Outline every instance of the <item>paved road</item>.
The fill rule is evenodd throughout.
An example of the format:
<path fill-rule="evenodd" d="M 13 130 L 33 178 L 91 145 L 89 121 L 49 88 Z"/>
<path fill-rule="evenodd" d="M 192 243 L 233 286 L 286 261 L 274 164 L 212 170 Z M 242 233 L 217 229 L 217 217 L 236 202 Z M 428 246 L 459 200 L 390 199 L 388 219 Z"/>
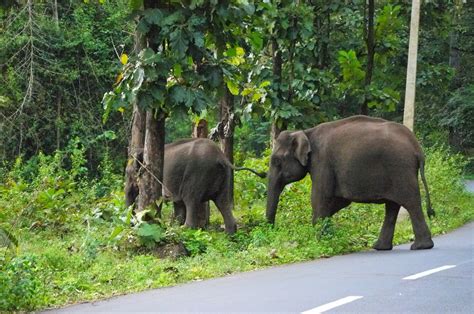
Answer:
<path fill-rule="evenodd" d="M 469 192 L 474 193 L 474 180 L 466 180 L 465 183 L 466 188 Z"/>
<path fill-rule="evenodd" d="M 67 312 L 136 312 L 140 311 L 159 312 L 169 311 L 180 312 L 296 312 L 319 313 L 331 308 L 331 312 L 418 312 L 431 313 L 474 312 L 473 272 L 474 243 L 473 245 L 474 223 L 470 223 L 452 233 L 435 238 L 435 249 L 420 251 L 409 251 L 409 244 L 399 246 L 388 252 L 369 251 L 342 256 L 234 275 L 222 278 L 192 283 L 113 298 L 105 301 L 77 305 L 54 311 L 58 313 Z M 435 273 L 423 276 L 423 271 L 438 269 Z M 415 279 L 405 278 L 420 273 L 422 277 Z"/>

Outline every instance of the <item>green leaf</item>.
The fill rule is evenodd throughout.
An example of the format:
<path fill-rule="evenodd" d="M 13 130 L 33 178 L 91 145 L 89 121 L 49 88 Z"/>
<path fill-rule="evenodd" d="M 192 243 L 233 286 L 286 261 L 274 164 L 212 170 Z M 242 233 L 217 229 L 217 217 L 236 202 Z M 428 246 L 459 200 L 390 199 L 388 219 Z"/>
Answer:
<path fill-rule="evenodd" d="M 227 87 L 231 93 L 231 94 L 236 96 L 237 95 L 239 94 L 239 88 L 237 84 L 234 81 L 230 80 L 226 80 L 226 83 Z"/>
<path fill-rule="evenodd" d="M 204 34 L 201 32 L 194 32 L 193 35 L 193 39 L 194 43 L 197 47 L 202 48 L 204 47 L 204 42 L 205 42 L 204 38 Z"/>
<path fill-rule="evenodd" d="M 176 85 L 170 88 L 170 95 L 173 102 L 176 104 L 184 103 L 186 99 L 186 90 L 182 86 Z"/>
<path fill-rule="evenodd" d="M 163 102 L 165 98 L 165 94 L 164 90 L 157 86 L 152 86 L 150 89 L 150 91 L 154 99 L 161 103 Z"/>
<path fill-rule="evenodd" d="M 181 10 L 177 10 L 176 12 L 172 14 L 165 17 L 163 21 L 162 26 L 170 26 L 175 25 L 180 23 L 178 22 L 183 22 L 184 20 L 184 16 Z"/>
<path fill-rule="evenodd" d="M 163 14 L 160 9 L 155 9 L 147 9 L 144 13 L 144 17 L 148 23 L 160 26 L 163 21 Z"/>
<path fill-rule="evenodd" d="M 141 87 L 143 83 L 144 79 L 144 72 L 143 68 L 138 68 L 134 71 L 133 76 L 133 86 L 131 91 L 132 93 L 137 94 Z"/>
<path fill-rule="evenodd" d="M 171 43 L 171 47 L 174 52 L 174 53 L 178 55 L 178 57 L 182 57 L 186 54 L 188 41 L 184 36 L 184 33 L 179 29 L 177 29 L 177 30 L 171 33 L 170 36 Z"/>
<path fill-rule="evenodd" d="M 140 19 L 137 26 L 137 31 L 142 34 L 144 34 L 148 33 L 149 29 L 150 29 L 150 25 L 149 24 L 146 20 L 147 19 Z"/>
<path fill-rule="evenodd" d="M 124 226 L 116 226 L 112 232 L 109 237 L 109 241 L 115 240 L 120 233 L 125 229 Z"/>
<path fill-rule="evenodd" d="M 138 103 L 141 108 L 146 110 L 152 108 L 153 104 L 154 103 L 153 98 L 150 94 L 146 93 L 141 93 L 139 98 L 139 102 Z"/>
<path fill-rule="evenodd" d="M 263 39 L 260 33 L 258 32 L 252 32 L 249 37 L 251 44 L 255 50 L 261 50 L 263 46 Z"/>
<path fill-rule="evenodd" d="M 267 81 L 263 81 L 259 86 L 259 88 L 264 88 L 270 85 L 271 83 L 270 81 L 266 80 Z"/>
<path fill-rule="evenodd" d="M 141 237 L 152 239 L 156 242 L 161 242 L 164 238 L 164 230 L 159 225 L 155 224 L 144 223 L 139 226 L 139 227 L 137 231 L 137 235 Z"/>
<path fill-rule="evenodd" d="M 150 48 L 145 48 L 139 52 L 139 58 L 145 62 L 146 63 L 151 62 L 149 61 L 154 61 L 155 55 L 154 51 Z"/>
<path fill-rule="evenodd" d="M 173 72 L 175 77 L 181 77 L 182 75 L 182 68 L 180 64 L 178 63 L 176 63 L 173 67 Z"/>

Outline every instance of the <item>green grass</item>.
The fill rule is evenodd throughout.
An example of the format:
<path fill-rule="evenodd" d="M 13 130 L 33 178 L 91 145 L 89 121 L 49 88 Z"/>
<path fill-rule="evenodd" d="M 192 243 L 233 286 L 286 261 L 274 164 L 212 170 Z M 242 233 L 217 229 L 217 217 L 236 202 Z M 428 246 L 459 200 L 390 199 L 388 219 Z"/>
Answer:
<path fill-rule="evenodd" d="M 73 177 L 53 162 L 54 157 L 44 158 L 35 172 L 20 162 L 0 187 L 0 228 L 7 229 L 19 243 L 17 248 L 3 248 L 0 260 L 0 310 L 31 310 L 62 306 L 81 301 L 102 299 L 111 296 L 258 269 L 276 265 L 298 262 L 369 249 L 377 238 L 384 212 L 382 205 L 354 204 L 335 215 L 331 220 L 322 221 L 312 227 L 310 199 L 311 181 L 307 178 L 287 188 L 281 197 L 276 227 L 272 228 L 264 222 L 265 181 L 242 173 L 236 174 L 236 216 L 240 230 L 231 238 L 221 231 L 222 217 L 213 209 L 210 231 L 191 231 L 169 224 L 170 206 L 164 207 L 164 226 L 152 235 L 156 241 L 149 247 L 144 246 L 143 232 L 138 232 L 140 227 L 128 227 L 127 212 L 123 205 L 120 180 L 110 174 L 105 178 L 86 183 L 75 171 Z M 427 151 L 427 174 L 436 216 L 428 223 L 434 235 L 445 233 L 474 219 L 474 196 L 463 190 L 461 180 L 462 159 L 441 148 Z M 175 260 L 158 258 L 153 252 L 156 242 L 183 242 L 193 255 Z M 398 223 L 394 243 L 399 244 L 411 241 L 413 237 L 410 221 L 406 219 Z M 268 159 L 248 159 L 245 165 L 264 170 Z M 116 237 L 111 237 L 113 230 L 122 230 Z M 32 179 L 25 181 L 25 168 Z"/>

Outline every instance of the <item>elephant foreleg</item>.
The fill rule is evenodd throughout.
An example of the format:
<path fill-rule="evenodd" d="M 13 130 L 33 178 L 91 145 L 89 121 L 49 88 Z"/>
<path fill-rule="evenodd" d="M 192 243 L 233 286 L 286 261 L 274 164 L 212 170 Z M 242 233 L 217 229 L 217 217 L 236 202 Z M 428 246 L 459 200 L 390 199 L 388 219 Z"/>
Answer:
<path fill-rule="evenodd" d="M 319 218 L 323 218 L 330 217 L 343 208 L 349 205 L 352 202 L 346 199 L 337 197 L 335 197 L 328 199 L 324 199 L 313 204 L 313 226 Z"/>
<path fill-rule="evenodd" d="M 393 244 L 392 244 L 397 217 L 400 209 L 400 205 L 396 203 L 392 202 L 387 202 L 385 205 L 385 216 L 378 240 L 374 245 L 373 248 L 377 250 L 390 250 L 393 248 Z"/>

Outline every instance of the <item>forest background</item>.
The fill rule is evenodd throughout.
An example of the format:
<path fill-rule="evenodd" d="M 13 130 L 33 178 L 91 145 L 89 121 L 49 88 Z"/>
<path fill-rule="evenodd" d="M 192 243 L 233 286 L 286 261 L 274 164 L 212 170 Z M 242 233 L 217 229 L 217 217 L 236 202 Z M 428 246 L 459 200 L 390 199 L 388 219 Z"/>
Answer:
<path fill-rule="evenodd" d="M 381 0 L 295 1 L 170 1 L 160 8 L 149 1 L 65 0 L 2 0 L 0 10 L 0 310 L 29 310 L 263 267 L 365 249 L 374 241 L 384 213 L 378 206 L 356 205 L 330 223 L 322 222 L 313 228 L 310 223 L 309 180 L 293 185 L 282 198 L 281 225 L 270 229 L 264 222 L 265 180 L 236 174 L 235 210 L 241 230 L 231 239 L 220 232 L 221 217 L 213 214 L 209 231 L 182 229 L 168 222 L 169 206 L 164 206 L 164 219 L 158 223 L 144 221 L 125 206 L 123 189 L 134 108 L 161 113 L 167 142 L 190 136 L 196 123 L 204 118 L 212 129 L 220 123 L 217 133 L 235 164 L 267 170 L 270 141 L 280 130 L 309 128 L 319 123 L 362 113 L 402 122 L 409 31 L 410 1 Z M 474 3 L 470 1 L 431 1 L 422 2 L 418 59 L 415 131 L 428 156 L 428 179 L 439 214 L 430 224 L 433 233 L 442 233 L 473 218 L 472 198 L 462 190 L 461 177 L 473 172 L 474 126 Z M 174 244 L 185 257 L 174 259 L 160 257 L 159 248 Z M 396 242 L 406 242 L 413 236 L 406 220 L 397 229 Z"/>

